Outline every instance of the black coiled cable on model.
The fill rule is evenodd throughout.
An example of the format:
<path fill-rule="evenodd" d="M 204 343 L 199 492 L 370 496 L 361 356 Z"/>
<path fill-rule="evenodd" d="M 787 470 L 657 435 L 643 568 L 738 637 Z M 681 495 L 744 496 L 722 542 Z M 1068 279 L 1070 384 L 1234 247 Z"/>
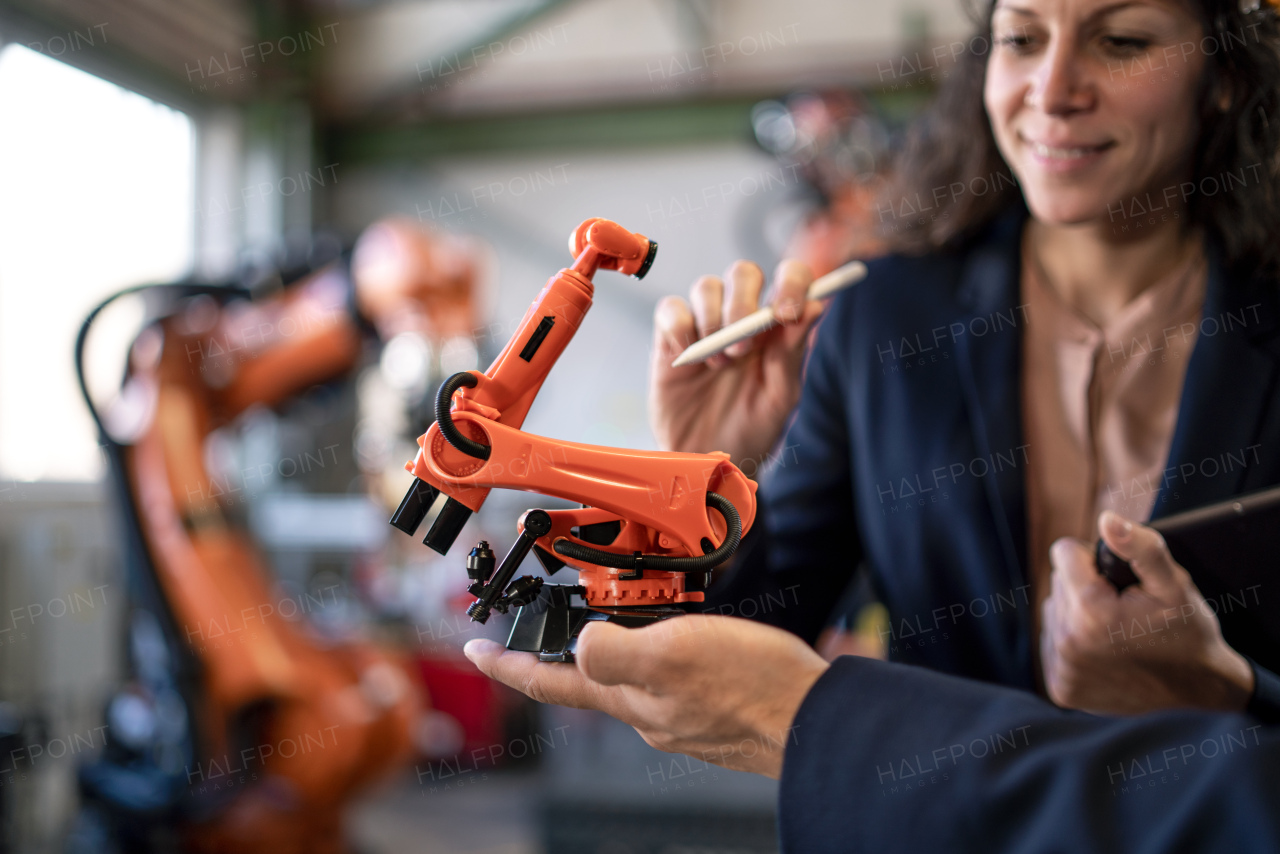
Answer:
<path fill-rule="evenodd" d="M 478 378 L 471 372 L 459 372 L 449 377 L 441 386 L 438 392 L 435 404 L 435 413 L 441 434 L 452 447 L 465 454 L 483 460 L 488 460 L 491 452 L 490 446 L 479 443 L 465 436 L 458 430 L 451 417 L 452 395 L 461 388 L 475 388 L 478 384 Z"/>
<path fill-rule="evenodd" d="M 742 528 L 740 515 L 730 501 L 717 493 L 707 491 L 705 504 L 719 511 L 727 523 L 727 534 L 720 546 L 702 556 L 674 557 L 660 555 L 620 554 L 561 539 L 554 543 L 556 553 L 591 564 L 618 569 L 650 569 L 658 571 L 696 573 L 709 571 L 729 559 L 741 543 Z M 475 388 L 478 384 L 478 378 L 471 372 L 460 372 L 448 378 L 440 387 L 435 403 L 435 413 L 441 434 L 452 447 L 469 456 L 483 460 L 489 460 L 491 448 L 462 435 L 451 419 L 452 396 L 461 388 Z"/>
<path fill-rule="evenodd" d="M 707 491 L 706 504 L 720 512 L 728 527 L 725 539 L 719 547 L 701 556 L 685 557 L 672 557 L 659 555 L 625 554 L 610 552 L 562 539 L 555 541 L 554 546 L 555 553 L 574 559 L 610 568 L 625 569 L 651 569 L 657 571 L 694 573 L 710 571 L 733 555 L 741 542 L 742 530 L 740 515 L 730 501 L 717 493 Z"/>

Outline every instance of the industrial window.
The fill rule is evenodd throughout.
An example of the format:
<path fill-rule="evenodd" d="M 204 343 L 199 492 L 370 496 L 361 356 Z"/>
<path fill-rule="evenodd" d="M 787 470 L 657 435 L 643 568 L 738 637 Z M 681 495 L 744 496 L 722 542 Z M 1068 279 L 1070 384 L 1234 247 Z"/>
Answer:
<path fill-rule="evenodd" d="M 110 292 L 133 283 L 178 279 L 191 268 L 194 242 L 194 130 L 189 116 L 15 44 L 0 51 L 0 225 L 0 477 L 3 481 L 44 479 L 82 481 L 100 478 L 104 466 L 93 429 L 75 384 L 72 354 L 76 330 L 88 310 Z M 105 318 L 100 339 L 115 346 L 115 364 L 94 364 L 89 380 L 111 375 L 118 383 L 122 352 L 141 314 L 140 305 Z"/>

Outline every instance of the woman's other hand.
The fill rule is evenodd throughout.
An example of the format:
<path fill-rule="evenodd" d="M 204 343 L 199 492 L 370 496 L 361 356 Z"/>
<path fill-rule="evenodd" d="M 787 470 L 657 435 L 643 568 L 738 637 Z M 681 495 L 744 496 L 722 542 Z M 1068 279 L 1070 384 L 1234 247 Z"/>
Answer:
<path fill-rule="evenodd" d="M 1100 713 L 1129 714 L 1179 706 L 1242 711 L 1253 691 L 1253 672 L 1246 659 L 1225 643 L 1216 617 L 1186 571 L 1173 560 L 1160 533 L 1108 511 L 1100 515 L 1099 528 L 1109 549 L 1129 562 L 1140 582 L 1119 592 L 1097 571 L 1092 550 L 1076 539 L 1060 539 L 1052 546 L 1052 595 L 1044 602 L 1041 650 L 1046 685 L 1050 698 L 1058 705 Z"/>
<path fill-rule="evenodd" d="M 656 307 L 649 396 L 651 426 L 662 449 L 691 452 L 726 451 L 737 466 L 749 462 L 749 475 L 760 466 L 780 436 L 800 396 L 801 375 L 808 333 L 823 310 L 822 303 L 805 299 L 813 276 L 805 264 L 785 259 L 775 271 L 771 304 L 782 323 L 701 363 L 672 368 L 671 362 L 692 343 L 757 310 L 765 277 L 757 265 L 744 261 L 735 262 L 722 277 L 704 276 L 693 285 L 688 302 L 676 296 L 665 297 Z"/>

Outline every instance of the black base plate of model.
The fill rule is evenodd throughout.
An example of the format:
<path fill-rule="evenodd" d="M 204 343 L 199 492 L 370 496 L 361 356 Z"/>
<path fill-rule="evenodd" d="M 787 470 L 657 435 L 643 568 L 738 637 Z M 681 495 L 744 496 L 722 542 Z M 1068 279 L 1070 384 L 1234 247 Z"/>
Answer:
<path fill-rule="evenodd" d="M 685 611 L 673 606 L 646 608 L 614 608 L 598 609 L 573 604 L 572 597 L 583 592 L 583 587 L 576 585 L 559 585 L 545 584 L 542 588 L 537 599 L 517 610 L 515 622 L 506 645 L 508 649 L 537 653 L 542 662 L 573 662 L 578 636 L 582 628 L 590 621 L 610 621 L 629 628 L 637 628 L 668 618 L 683 615 Z"/>

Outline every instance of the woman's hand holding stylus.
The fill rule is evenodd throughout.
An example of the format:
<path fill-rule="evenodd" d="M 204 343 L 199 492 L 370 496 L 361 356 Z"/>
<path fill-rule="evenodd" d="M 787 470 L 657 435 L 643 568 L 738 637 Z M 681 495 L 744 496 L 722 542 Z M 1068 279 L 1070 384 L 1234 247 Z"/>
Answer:
<path fill-rule="evenodd" d="M 673 295 L 660 301 L 655 311 L 654 342 L 650 378 L 649 403 L 651 425 L 661 449 L 692 452 L 725 451 L 752 476 L 778 440 L 799 398 L 805 347 L 809 331 L 822 312 L 823 304 L 805 298 L 813 276 L 805 264 L 787 259 L 775 270 L 771 300 L 781 324 L 702 362 L 675 368 L 670 364 L 688 345 L 758 309 L 765 276 L 755 264 L 739 260 L 722 277 L 704 276 L 692 286 L 689 302 Z"/>

